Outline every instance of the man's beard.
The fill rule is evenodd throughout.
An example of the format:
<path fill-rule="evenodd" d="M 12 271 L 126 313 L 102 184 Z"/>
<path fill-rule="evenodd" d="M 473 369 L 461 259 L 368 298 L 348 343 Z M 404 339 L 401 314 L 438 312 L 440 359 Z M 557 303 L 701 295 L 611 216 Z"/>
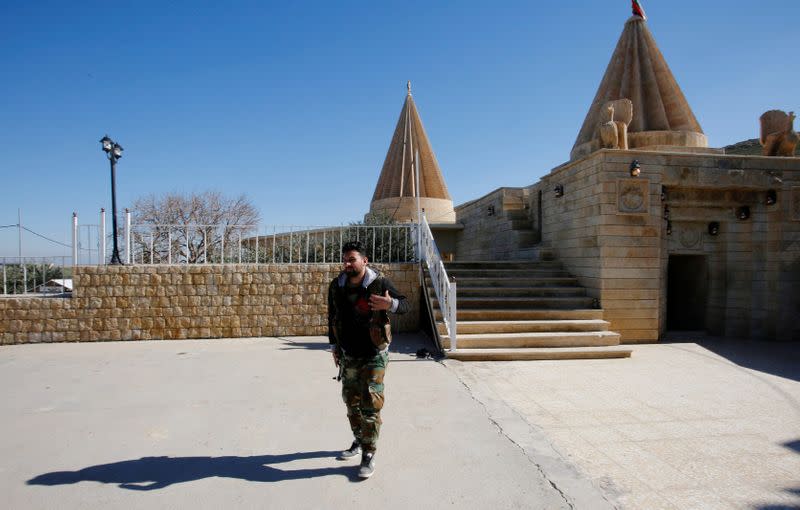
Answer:
<path fill-rule="evenodd" d="M 345 274 L 350 277 L 359 275 L 359 271 L 355 269 L 348 269 L 350 270 L 345 270 Z"/>

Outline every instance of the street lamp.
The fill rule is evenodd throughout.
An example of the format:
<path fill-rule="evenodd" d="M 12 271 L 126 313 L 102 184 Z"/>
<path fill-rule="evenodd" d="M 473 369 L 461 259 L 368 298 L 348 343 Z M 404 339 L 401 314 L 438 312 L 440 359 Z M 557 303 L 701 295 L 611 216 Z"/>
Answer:
<path fill-rule="evenodd" d="M 117 236 L 117 218 L 115 180 L 115 168 L 117 160 L 121 158 L 123 149 L 121 146 L 112 140 L 106 135 L 99 141 L 102 145 L 102 150 L 106 153 L 111 165 L 111 180 L 112 202 L 113 239 L 113 250 L 110 264 L 115 265 L 123 265 L 119 255 Z"/>

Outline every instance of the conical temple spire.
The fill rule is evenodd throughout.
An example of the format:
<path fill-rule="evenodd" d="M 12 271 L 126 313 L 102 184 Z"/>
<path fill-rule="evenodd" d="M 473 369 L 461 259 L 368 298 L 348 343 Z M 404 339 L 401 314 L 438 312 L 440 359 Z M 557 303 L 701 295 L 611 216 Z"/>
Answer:
<path fill-rule="evenodd" d="M 439 166 L 424 128 L 411 93 L 411 82 L 406 83 L 408 92 L 399 118 L 373 195 L 370 213 L 387 215 L 397 221 L 416 221 L 416 197 L 420 196 L 420 201 L 430 222 L 454 222 L 455 218 L 452 202 Z"/>
<path fill-rule="evenodd" d="M 583 156 L 599 148 L 596 138 L 598 125 L 605 121 L 603 107 L 607 102 L 620 99 L 629 99 L 632 103 L 633 116 L 628 128 L 628 143 L 630 148 L 653 146 L 707 147 L 707 140 L 685 97 L 657 45 L 643 17 L 634 15 L 627 21 L 572 150 L 571 160 Z"/>

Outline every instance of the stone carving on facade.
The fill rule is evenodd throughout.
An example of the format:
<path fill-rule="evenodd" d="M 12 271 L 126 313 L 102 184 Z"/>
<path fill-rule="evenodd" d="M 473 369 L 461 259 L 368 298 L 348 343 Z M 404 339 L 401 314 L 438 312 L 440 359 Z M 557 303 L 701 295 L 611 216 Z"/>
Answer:
<path fill-rule="evenodd" d="M 617 197 L 618 213 L 625 214 L 643 214 L 648 212 L 649 206 L 649 181 L 641 179 L 619 179 L 617 182 Z"/>
<path fill-rule="evenodd" d="M 770 110 L 761 115 L 760 120 L 761 131 L 760 132 L 760 142 L 762 146 L 762 154 L 766 156 L 779 156 L 790 157 L 794 156 L 796 147 L 800 141 L 800 137 L 793 127 L 795 116 L 794 112 L 787 113 L 780 110 Z"/>
<path fill-rule="evenodd" d="M 700 242 L 702 238 L 702 235 L 699 228 L 695 225 L 687 226 L 679 228 L 678 238 L 682 247 L 686 249 L 699 249 L 702 247 Z"/>
<path fill-rule="evenodd" d="M 600 148 L 622 149 L 624 150 L 628 149 L 628 144 L 627 129 L 633 117 L 633 109 L 632 102 L 628 99 L 618 99 L 620 100 L 610 101 L 604 105 L 605 117 L 605 121 L 598 126 L 598 139 Z"/>
<path fill-rule="evenodd" d="M 705 223 L 699 223 L 691 221 L 685 222 L 672 222 L 672 233 L 668 238 L 668 244 L 667 248 L 670 253 L 675 253 L 698 252 L 703 251 L 704 247 L 703 245 L 704 233 L 707 226 Z"/>

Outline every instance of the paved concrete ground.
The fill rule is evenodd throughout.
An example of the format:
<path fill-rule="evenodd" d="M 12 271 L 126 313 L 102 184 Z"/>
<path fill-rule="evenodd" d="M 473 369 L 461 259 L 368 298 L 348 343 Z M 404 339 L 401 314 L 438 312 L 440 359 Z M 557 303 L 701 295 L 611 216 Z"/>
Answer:
<path fill-rule="evenodd" d="M 588 478 L 583 478 L 523 419 L 501 405 L 483 406 L 448 368 L 431 360 L 417 360 L 411 355 L 420 337 L 398 341 L 387 374 L 387 402 L 375 476 L 364 482 L 355 478 L 356 464 L 336 461 L 333 455 L 351 441 L 334 367 L 324 337 L 311 338 L 125 342 L 4 346 L 0 352 L 0 509 L 170 508 L 492 508 L 611 508 Z M 523 445 L 512 438 L 523 430 L 529 438 Z M 487 373 L 503 374 L 502 366 Z"/>
<path fill-rule="evenodd" d="M 634 346 L 631 359 L 563 361 L 463 363 L 447 360 L 446 365 L 456 372 L 512 440 L 524 447 L 536 447 L 543 437 L 594 482 L 617 507 L 637 509 L 668 509 L 800 508 L 800 345 L 699 338 L 687 335 L 675 337 L 671 343 Z M 516 416 L 530 425 L 527 429 L 513 423 Z"/>

